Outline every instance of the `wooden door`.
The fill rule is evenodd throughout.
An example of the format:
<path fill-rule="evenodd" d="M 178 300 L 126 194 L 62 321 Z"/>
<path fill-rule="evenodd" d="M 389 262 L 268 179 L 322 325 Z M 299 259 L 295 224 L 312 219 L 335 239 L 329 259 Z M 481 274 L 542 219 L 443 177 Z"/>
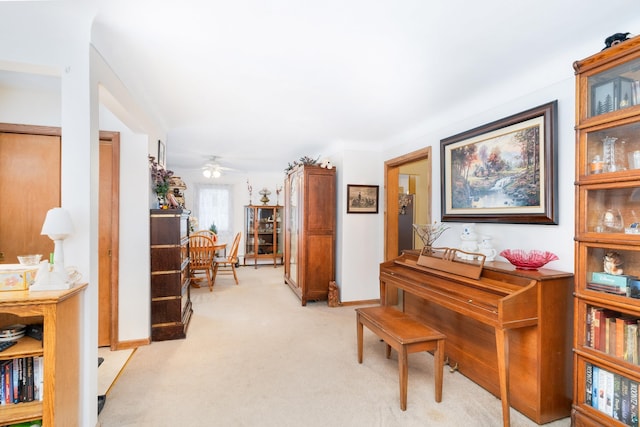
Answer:
<path fill-rule="evenodd" d="M 98 265 L 99 269 L 98 314 L 98 346 L 109 346 L 115 350 L 118 342 L 118 282 L 119 204 L 119 134 L 114 132 L 100 132 L 100 145 L 99 156 L 100 160 L 99 175 L 99 218 Z"/>
<path fill-rule="evenodd" d="M 46 260 L 53 249 L 53 242 L 47 237 L 40 234 L 47 211 L 54 207 L 59 207 L 61 202 L 60 195 L 61 176 L 60 172 L 61 158 L 61 137 L 51 128 L 44 127 L 0 124 L 0 193 L 3 199 L 0 215 L 0 263 L 18 264 L 17 255 L 41 253 Z"/>

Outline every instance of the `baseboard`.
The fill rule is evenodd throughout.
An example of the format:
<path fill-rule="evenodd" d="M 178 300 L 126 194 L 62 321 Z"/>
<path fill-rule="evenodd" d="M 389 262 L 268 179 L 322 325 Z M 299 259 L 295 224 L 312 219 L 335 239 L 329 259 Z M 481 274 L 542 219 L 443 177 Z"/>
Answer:
<path fill-rule="evenodd" d="M 371 300 L 365 300 L 355 301 L 341 302 L 340 305 L 343 306 L 367 305 L 380 304 L 380 300 L 378 299 L 375 299 Z"/>
<path fill-rule="evenodd" d="M 134 349 L 138 347 L 147 345 L 151 344 L 151 338 L 146 339 L 126 341 L 121 341 L 112 346 L 110 350 L 121 350 Z"/>

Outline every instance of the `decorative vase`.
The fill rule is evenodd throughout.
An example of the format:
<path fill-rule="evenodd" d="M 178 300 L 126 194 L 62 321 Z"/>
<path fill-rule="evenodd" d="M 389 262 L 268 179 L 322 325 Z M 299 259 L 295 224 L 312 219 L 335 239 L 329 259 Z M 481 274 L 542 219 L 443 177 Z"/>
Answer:
<path fill-rule="evenodd" d="M 481 242 L 479 245 L 479 252 L 485 255 L 485 261 L 494 261 L 497 254 L 497 251 L 493 247 L 491 242 L 492 238 L 491 236 L 483 235 L 481 238 Z"/>
<path fill-rule="evenodd" d="M 461 239 L 460 249 L 463 251 L 472 253 L 478 251 L 477 235 L 475 232 L 475 224 L 470 223 L 463 225 L 463 232 L 460 237 Z M 472 260 L 475 258 L 473 255 L 465 254 L 458 254 L 459 257 L 468 260 Z"/>
<path fill-rule="evenodd" d="M 166 194 L 158 193 L 157 196 L 157 208 L 159 209 L 163 209 L 163 208 L 166 204 Z"/>

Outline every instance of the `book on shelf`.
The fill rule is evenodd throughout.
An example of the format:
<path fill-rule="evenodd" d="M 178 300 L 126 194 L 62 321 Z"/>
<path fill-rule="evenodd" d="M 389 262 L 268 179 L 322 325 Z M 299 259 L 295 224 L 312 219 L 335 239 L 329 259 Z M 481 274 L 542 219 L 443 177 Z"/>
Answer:
<path fill-rule="evenodd" d="M 593 365 L 587 361 L 585 371 L 585 403 L 591 405 L 593 392 Z"/>
<path fill-rule="evenodd" d="M 34 357 L 25 357 L 26 369 L 26 402 L 30 402 L 34 400 L 34 374 L 33 367 Z"/>
<path fill-rule="evenodd" d="M 617 332 L 616 326 L 617 320 L 617 314 L 611 314 L 606 317 L 606 331 L 605 329 L 606 339 L 605 352 L 608 354 L 615 354 L 617 346 L 617 342 L 616 338 Z"/>
<path fill-rule="evenodd" d="M 587 344 L 592 348 L 599 349 L 600 345 L 600 322 L 602 318 L 601 313 L 603 309 L 602 308 L 590 306 L 588 309 L 590 320 L 591 318 L 590 327 L 590 342 Z"/>
<path fill-rule="evenodd" d="M 615 351 L 613 354 L 618 357 L 628 361 L 627 342 L 629 339 L 628 333 L 628 329 L 629 325 L 633 324 L 637 324 L 637 318 L 629 316 L 620 316 L 615 319 Z"/>
<path fill-rule="evenodd" d="M 597 410 L 629 426 L 637 426 L 639 417 L 638 382 L 629 378 L 606 370 L 591 363 L 587 362 L 585 365 L 585 403 Z"/>
<path fill-rule="evenodd" d="M 592 272 L 591 281 L 586 282 L 586 289 L 602 292 L 639 299 L 640 299 L 640 280 L 638 277 L 627 275 L 617 275 L 601 272 Z"/>
<path fill-rule="evenodd" d="M 631 424 L 635 418 L 635 426 L 638 422 L 638 383 L 630 380 L 630 399 L 629 410 L 630 414 L 629 415 L 629 421 Z"/>
<path fill-rule="evenodd" d="M 612 417 L 617 420 L 622 420 L 622 404 L 621 399 L 622 399 L 621 395 L 622 391 L 622 377 L 618 375 L 614 375 L 613 394 L 613 408 Z"/>
<path fill-rule="evenodd" d="M 627 275 L 616 275 L 604 272 L 592 272 L 591 283 L 596 284 L 613 286 L 626 290 L 629 280 L 637 278 L 636 277 Z"/>
<path fill-rule="evenodd" d="M 627 296 L 632 298 L 639 299 L 640 299 L 640 280 L 636 279 L 633 279 L 628 282 Z"/>
<path fill-rule="evenodd" d="M 592 365 L 592 382 L 593 382 L 591 398 L 589 402 L 589 405 L 597 409 L 598 407 L 598 399 L 599 383 L 598 385 L 599 379 L 599 373 L 600 367 Z"/>
<path fill-rule="evenodd" d="M 598 372 L 598 384 L 597 405 L 597 409 L 605 413 L 606 409 L 606 403 L 607 383 L 608 371 L 599 367 Z"/>
<path fill-rule="evenodd" d="M 602 292 L 614 294 L 616 295 L 627 296 L 628 287 L 621 288 L 621 287 L 614 285 L 609 285 L 596 283 L 592 282 L 588 282 L 586 286 L 588 288 L 586 289 Z"/>
<path fill-rule="evenodd" d="M 4 405 L 17 404 L 23 402 L 30 402 L 36 400 L 42 400 L 43 382 L 43 356 L 28 356 L 0 361 L 0 405 Z"/>
<path fill-rule="evenodd" d="M 622 377 L 621 384 L 621 416 L 620 420 L 626 423 L 630 420 L 630 380 L 626 377 Z"/>
<path fill-rule="evenodd" d="M 42 401 L 43 399 L 44 386 L 43 385 L 44 380 L 43 361 L 43 356 L 35 356 L 34 359 L 34 400 Z"/>
<path fill-rule="evenodd" d="M 598 307 L 589 306 L 587 310 L 587 324 L 585 345 L 599 351 L 601 351 L 636 365 L 640 365 L 640 342 L 638 335 L 640 332 L 640 318 L 614 311 Z"/>
<path fill-rule="evenodd" d="M 626 326 L 625 335 L 626 345 L 626 349 L 624 359 L 629 362 L 637 365 L 639 363 L 638 334 L 638 326 L 637 322 L 635 323 L 631 323 Z"/>
<path fill-rule="evenodd" d="M 4 394 L 5 395 L 4 399 L 4 403 L 9 404 L 14 403 L 13 398 L 13 360 L 9 360 L 4 366 L 3 378 Z"/>
<path fill-rule="evenodd" d="M 13 368 L 13 395 L 12 400 L 13 398 L 13 403 L 17 403 L 20 401 L 19 392 L 19 368 L 18 363 L 13 362 L 12 364 Z"/>

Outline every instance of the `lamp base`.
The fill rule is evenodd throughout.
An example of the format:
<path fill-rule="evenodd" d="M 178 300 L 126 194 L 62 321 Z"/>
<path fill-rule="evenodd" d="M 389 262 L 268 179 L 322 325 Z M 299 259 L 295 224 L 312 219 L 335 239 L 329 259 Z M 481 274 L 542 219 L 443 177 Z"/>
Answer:
<path fill-rule="evenodd" d="M 29 291 L 42 291 L 63 290 L 67 290 L 73 288 L 74 282 L 70 281 L 66 272 L 47 272 L 48 274 L 41 275 L 39 271 L 34 284 L 29 287 Z"/>

